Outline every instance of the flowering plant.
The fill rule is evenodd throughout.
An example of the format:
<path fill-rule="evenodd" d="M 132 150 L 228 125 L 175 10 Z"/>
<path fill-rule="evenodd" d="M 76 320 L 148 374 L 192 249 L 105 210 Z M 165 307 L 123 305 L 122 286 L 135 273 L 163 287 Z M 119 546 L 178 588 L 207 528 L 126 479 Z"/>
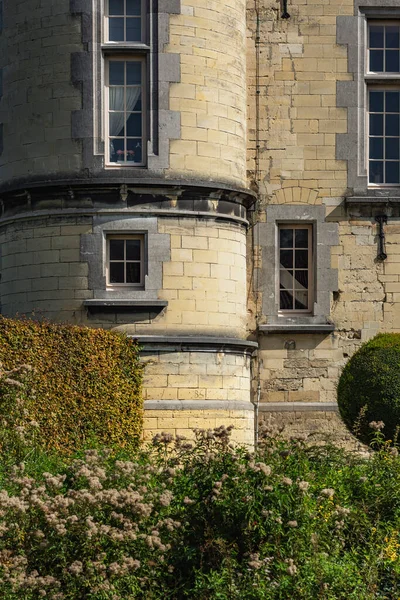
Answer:
<path fill-rule="evenodd" d="M 222 426 L 212 430 L 196 430 L 191 440 L 165 432 L 155 436 L 151 445 L 128 453 L 91 449 L 69 460 L 39 452 L 33 439 L 11 469 L 4 469 L 4 448 L 0 445 L 0 597 L 5 600 L 159 600 L 163 599 L 280 600 L 288 598 L 325 600 L 399 598 L 400 570 L 400 457 L 384 441 L 366 461 L 365 456 L 295 438 L 287 440 L 266 428 L 260 433 L 260 446 L 256 452 L 231 445 L 230 429 Z M 24 371 L 0 372 L 2 389 L 19 390 Z M 0 428 L 14 428 L 14 422 L 3 420 Z M 7 453 L 13 455 L 13 446 L 7 445 Z"/>

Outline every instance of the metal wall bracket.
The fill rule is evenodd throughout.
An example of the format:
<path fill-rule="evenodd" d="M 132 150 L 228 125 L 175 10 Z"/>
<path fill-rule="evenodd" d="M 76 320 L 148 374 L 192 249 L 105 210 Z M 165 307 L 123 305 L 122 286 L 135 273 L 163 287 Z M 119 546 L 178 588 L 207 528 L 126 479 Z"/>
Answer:
<path fill-rule="evenodd" d="M 384 224 L 387 224 L 387 215 L 376 215 L 375 220 L 378 224 L 379 229 L 378 232 L 378 249 L 377 260 L 382 261 L 387 260 L 387 255 L 385 251 L 385 239 Z"/>

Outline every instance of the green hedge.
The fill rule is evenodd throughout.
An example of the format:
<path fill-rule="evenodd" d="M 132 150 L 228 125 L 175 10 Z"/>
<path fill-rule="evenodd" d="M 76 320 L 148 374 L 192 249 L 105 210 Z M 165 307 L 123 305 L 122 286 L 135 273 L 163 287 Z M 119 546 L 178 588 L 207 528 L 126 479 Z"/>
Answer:
<path fill-rule="evenodd" d="M 379 334 L 360 348 L 346 364 L 339 381 L 337 397 L 340 413 L 348 428 L 356 434 L 359 439 L 366 443 L 370 442 L 374 434 L 373 430 L 368 426 L 371 421 L 383 421 L 385 425 L 383 431 L 385 438 L 393 440 L 396 433 L 396 427 L 400 426 L 400 334 Z"/>
<path fill-rule="evenodd" d="M 28 382 L 29 388 L 31 418 L 39 423 L 42 440 L 47 447 L 65 452 L 73 451 L 90 443 L 96 443 L 129 448 L 136 447 L 141 435 L 143 414 L 141 392 L 142 370 L 139 364 L 137 344 L 120 334 L 104 330 L 26 320 L 16 320 L 0 318 L 0 360 L 7 370 L 26 363 L 32 367 Z"/>

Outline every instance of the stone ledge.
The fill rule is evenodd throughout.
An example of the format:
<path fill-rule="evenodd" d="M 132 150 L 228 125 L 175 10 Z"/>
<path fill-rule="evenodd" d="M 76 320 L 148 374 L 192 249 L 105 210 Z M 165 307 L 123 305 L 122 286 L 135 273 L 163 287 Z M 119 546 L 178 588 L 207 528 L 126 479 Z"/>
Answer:
<path fill-rule="evenodd" d="M 377 195 L 363 196 L 355 196 L 346 198 L 345 201 L 347 205 L 372 204 L 396 204 L 400 203 L 400 196 L 390 194 L 394 191 L 388 189 L 384 196 L 382 195 L 383 191 L 381 188 L 378 193 L 377 190 Z"/>
<path fill-rule="evenodd" d="M 144 409 L 147 410 L 204 410 L 204 411 L 211 410 L 233 410 L 254 412 L 254 405 L 249 402 L 239 401 L 199 400 L 190 401 L 192 400 L 146 400 L 144 403 Z"/>
<path fill-rule="evenodd" d="M 89 311 L 100 311 L 104 309 L 118 311 L 118 309 L 123 309 L 123 311 L 139 311 L 142 309 L 146 309 L 156 311 L 160 311 L 168 305 L 168 301 L 164 300 L 145 300 L 105 299 L 88 299 L 83 302 L 83 304 Z"/>
<path fill-rule="evenodd" d="M 259 412 L 338 412 L 338 405 L 334 402 L 280 402 L 265 402 L 259 404 Z"/>
<path fill-rule="evenodd" d="M 319 323 L 311 324 L 307 324 L 283 323 L 281 324 L 270 324 L 260 325 L 258 329 L 260 333 L 268 334 L 269 333 L 329 333 L 335 330 L 335 326 L 333 323 L 317 324 Z"/>
<path fill-rule="evenodd" d="M 251 341 L 241 339 L 224 337 L 203 336 L 199 335 L 195 336 L 176 336 L 167 335 L 163 336 L 149 335 L 137 335 L 131 334 L 127 336 L 136 340 L 146 350 L 166 352 L 175 351 L 184 351 L 188 352 L 192 351 L 203 352 L 219 352 L 230 353 L 234 352 L 244 354 L 252 354 L 258 347 L 258 343 Z"/>

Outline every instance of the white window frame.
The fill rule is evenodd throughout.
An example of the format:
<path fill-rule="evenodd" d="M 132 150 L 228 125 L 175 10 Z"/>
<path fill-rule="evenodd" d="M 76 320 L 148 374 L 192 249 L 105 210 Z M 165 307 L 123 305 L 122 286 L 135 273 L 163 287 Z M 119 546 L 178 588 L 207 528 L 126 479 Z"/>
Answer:
<path fill-rule="evenodd" d="M 314 255 L 314 227 L 312 223 L 305 223 L 279 222 L 277 225 L 277 256 L 276 263 L 277 267 L 276 280 L 276 288 L 278 311 L 278 316 L 307 315 L 313 315 L 314 295 L 314 276 L 315 272 Z M 308 272 L 308 296 L 307 309 L 280 309 L 280 283 L 281 279 L 280 274 L 281 270 L 280 265 L 280 252 L 281 248 L 280 243 L 280 229 L 308 229 L 308 264 L 307 268 Z"/>
<path fill-rule="evenodd" d="M 105 150 L 104 149 L 105 169 L 132 169 L 143 168 L 147 166 L 148 152 L 148 138 L 147 123 L 149 118 L 147 69 L 149 58 L 150 47 L 147 42 L 147 0 L 141 0 L 141 41 L 109 41 L 109 0 L 103 0 L 103 41 L 102 45 L 103 57 L 103 122 Z M 128 161 L 126 155 L 124 161 L 111 161 L 110 142 L 109 103 L 109 65 L 112 60 L 142 62 L 142 80 L 141 84 L 142 90 L 142 158 L 141 162 Z M 126 13 L 126 5 L 124 0 L 124 13 Z"/>
<path fill-rule="evenodd" d="M 396 25 L 400 27 L 400 21 L 398 18 L 394 19 L 380 19 L 372 18 L 366 20 L 365 43 L 364 63 L 365 67 L 364 77 L 365 95 L 365 138 L 366 142 L 365 147 L 365 162 L 367 169 L 367 176 L 368 188 L 372 189 L 389 188 L 396 188 L 400 186 L 400 173 L 399 176 L 399 181 L 395 183 L 374 183 L 369 181 L 370 175 L 370 161 L 369 154 L 370 144 L 369 121 L 370 110 L 369 109 L 369 93 L 371 90 L 394 91 L 400 91 L 400 72 L 370 71 L 369 67 L 370 63 L 370 51 L 369 38 L 370 26 L 379 25 Z M 383 159 L 384 165 L 385 169 L 385 162 Z"/>
<path fill-rule="evenodd" d="M 146 62 L 144 57 L 138 55 L 115 54 L 105 57 L 105 97 L 104 101 L 105 123 L 105 163 L 107 167 L 115 168 L 128 167 L 132 168 L 145 166 L 147 154 L 147 146 L 146 142 L 147 138 L 146 131 L 147 113 L 146 109 L 147 103 L 147 98 L 145 82 L 146 74 Z M 126 160 L 115 162 L 111 162 L 110 152 L 111 138 L 109 131 L 110 130 L 109 89 L 109 66 L 111 61 L 130 62 L 141 62 L 141 73 L 142 81 L 141 85 L 142 103 L 142 135 L 141 139 L 142 149 L 142 162 L 135 162 Z M 128 138 L 125 127 L 125 134 L 124 139 Z"/>
<path fill-rule="evenodd" d="M 107 289 L 111 290 L 115 288 L 128 288 L 143 289 L 145 281 L 145 234 L 123 234 L 106 234 L 106 283 Z M 110 240 L 140 240 L 140 261 L 127 261 L 125 257 L 123 261 L 115 261 L 118 262 L 123 262 L 124 266 L 128 262 L 140 262 L 140 282 L 136 283 L 118 283 L 110 282 L 110 262 L 114 262 L 110 260 Z M 123 270 L 126 274 L 126 269 Z"/>
<path fill-rule="evenodd" d="M 109 40 L 109 0 L 104 0 L 105 5 L 104 8 L 104 25 L 103 29 L 104 33 L 104 43 L 109 44 L 119 45 L 123 44 L 124 46 L 131 45 L 134 47 L 140 44 L 146 44 L 146 0 L 141 0 L 141 39 L 137 41 L 115 41 Z M 126 13 L 126 0 L 124 0 L 124 13 L 123 17 L 125 22 L 127 16 Z"/>

